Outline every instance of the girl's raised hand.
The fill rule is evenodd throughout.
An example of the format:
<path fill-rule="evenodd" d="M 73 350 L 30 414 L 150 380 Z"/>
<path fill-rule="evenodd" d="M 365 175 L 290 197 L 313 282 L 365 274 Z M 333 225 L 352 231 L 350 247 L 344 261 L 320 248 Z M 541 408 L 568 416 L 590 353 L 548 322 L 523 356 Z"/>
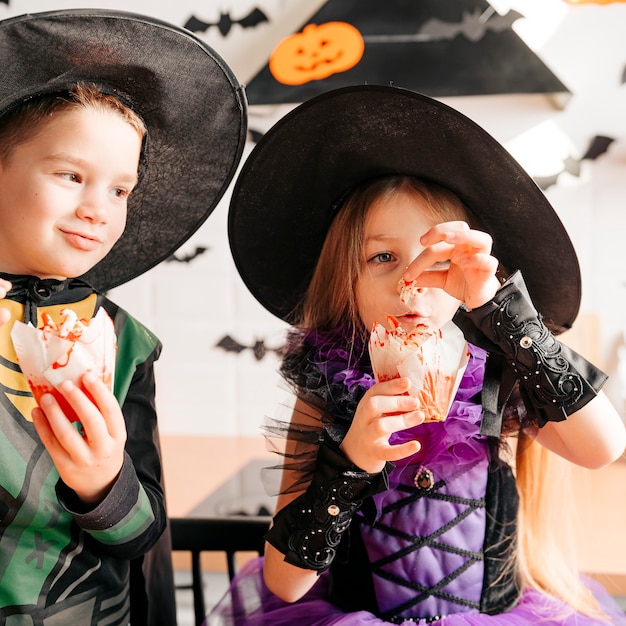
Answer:
<path fill-rule="evenodd" d="M 406 378 L 399 378 L 375 384 L 367 391 L 359 403 L 352 423 L 341 445 L 341 449 L 351 462 L 368 473 L 375 473 L 381 471 L 387 461 L 393 461 L 407 457 L 419 451 L 420 445 L 418 441 L 411 441 L 396 445 L 391 445 L 388 440 L 393 433 L 419 424 L 424 421 L 424 413 L 419 410 L 419 403 L 417 397 L 405 395 L 412 383 Z"/>
<path fill-rule="evenodd" d="M 441 288 L 462 302 L 470 309 L 480 306 L 493 298 L 500 284 L 496 276 L 499 261 L 491 255 L 492 239 L 490 235 L 482 231 L 471 229 L 467 223 L 462 221 L 439 223 L 422 235 L 420 242 L 425 248 L 408 267 L 403 277 L 406 282 L 413 282 L 420 287 L 434 287 Z"/>
<path fill-rule="evenodd" d="M 35 408 L 32 414 L 35 427 L 44 445 L 50 454 L 63 482 L 74 491 L 83 502 L 89 505 L 97 505 L 106 495 L 122 468 L 127 433 L 124 418 L 116 398 L 106 385 L 98 378 L 88 373 L 83 376 L 82 380 L 86 393 L 68 380 L 61 384 L 60 391 L 78 416 L 82 424 L 83 434 L 79 433 L 69 420 L 52 394 L 46 394 L 41 399 L 41 408 Z"/>

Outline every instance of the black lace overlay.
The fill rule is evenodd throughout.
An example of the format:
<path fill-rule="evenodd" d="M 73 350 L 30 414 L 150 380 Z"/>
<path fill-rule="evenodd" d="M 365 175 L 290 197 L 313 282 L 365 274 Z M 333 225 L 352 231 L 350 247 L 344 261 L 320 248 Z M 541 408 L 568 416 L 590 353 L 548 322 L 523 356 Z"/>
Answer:
<path fill-rule="evenodd" d="M 292 385 L 297 396 L 321 413 L 325 429 L 333 440 L 338 443 L 342 441 L 351 423 L 358 404 L 364 394 L 375 382 L 370 362 L 368 349 L 362 337 L 347 327 L 341 327 L 332 331 L 306 331 L 292 330 L 289 335 L 288 350 L 281 368 L 282 376 Z"/>
<path fill-rule="evenodd" d="M 342 441 L 351 423 L 358 404 L 364 394 L 375 382 L 370 363 L 368 350 L 363 338 L 355 335 L 350 328 L 342 327 L 332 331 L 306 331 L 295 329 L 290 330 L 281 370 L 283 376 L 293 394 L 301 402 L 295 406 L 280 405 L 276 417 L 266 417 L 263 427 L 267 448 L 282 458 L 283 462 L 262 471 L 263 484 L 270 495 L 303 491 L 311 481 L 315 467 L 320 442 L 326 436 L 337 445 Z"/>

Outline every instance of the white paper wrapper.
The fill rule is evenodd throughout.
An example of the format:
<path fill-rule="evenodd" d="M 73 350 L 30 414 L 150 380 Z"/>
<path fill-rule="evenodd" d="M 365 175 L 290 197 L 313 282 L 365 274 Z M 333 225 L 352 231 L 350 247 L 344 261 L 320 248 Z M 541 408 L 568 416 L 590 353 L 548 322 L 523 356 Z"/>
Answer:
<path fill-rule="evenodd" d="M 469 358 L 468 348 L 462 332 L 451 321 L 438 331 L 428 331 L 424 328 L 417 328 L 410 332 L 405 331 L 392 316 L 388 316 L 391 329 L 385 328 L 381 323 L 375 323 L 370 338 L 369 349 L 374 374 L 378 382 L 400 377 L 408 377 L 412 383 L 409 394 L 420 398 L 421 409 L 426 412 L 426 422 L 440 422 L 445 420 Z"/>
<path fill-rule="evenodd" d="M 11 336 L 20 367 L 27 379 L 37 404 L 44 393 L 52 393 L 57 399 L 71 421 L 78 421 L 77 416 L 57 389 L 63 381 L 70 380 L 81 388 L 80 378 L 87 372 L 92 372 L 103 380 L 111 390 L 113 386 L 116 351 L 116 337 L 113 322 L 104 309 L 100 308 L 90 321 L 78 320 L 74 311 L 68 308 L 61 311 L 61 323 L 57 325 L 48 315 L 44 315 L 44 325 L 38 329 L 32 325 L 16 321 L 11 332 Z"/>

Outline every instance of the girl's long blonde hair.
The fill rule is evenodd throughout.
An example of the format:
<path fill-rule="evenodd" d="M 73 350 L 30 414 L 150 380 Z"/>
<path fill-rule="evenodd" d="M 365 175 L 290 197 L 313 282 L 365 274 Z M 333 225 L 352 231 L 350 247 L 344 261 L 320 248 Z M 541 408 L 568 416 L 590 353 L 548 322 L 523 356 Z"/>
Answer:
<path fill-rule="evenodd" d="M 577 550 L 573 534 L 574 508 L 568 487 L 577 468 L 573 464 L 543 448 L 521 431 L 516 462 L 517 485 L 520 497 L 517 534 L 518 549 L 512 566 L 516 568 L 523 586 L 537 590 L 564 602 L 563 614 L 576 611 L 602 621 L 608 621 L 592 594 L 581 581 L 577 561 Z M 379 179 L 364 185 L 348 197 L 331 224 L 315 271 L 300 312 L 301 326 L 308 329 L 330 330 L 346 323 L 366 341 L 368 332 L 360 321 L 355 294 L 362 258 L 364 222 L 368 209 L 375 200 L 401 194 L 412 194 L 425 201 L 438 221 L 464 220 L 476 227 L 481 227 L 455 194 L 447 189 L 409 177 L 398 176 Z"/>
<path fill-rule="evenodd" d="M 567 606 L 563 606 L 563 614 L 571 613 L 571 608 L 600 621 L 610 622 L 609 617 L 603 612 L 589 589 L 581 582 L 577 547 L 575 537 L 576 510 L 571 495 L 573 489 L 585 484 L 584 470 L 540 445 L 529 436 L 521 432 L 516 459 L 516 473 L 518 490 L 520 495 L 520 508 L 518 514 L 518 552 L 517 565 L 523 585 L 562 600 Z"/>

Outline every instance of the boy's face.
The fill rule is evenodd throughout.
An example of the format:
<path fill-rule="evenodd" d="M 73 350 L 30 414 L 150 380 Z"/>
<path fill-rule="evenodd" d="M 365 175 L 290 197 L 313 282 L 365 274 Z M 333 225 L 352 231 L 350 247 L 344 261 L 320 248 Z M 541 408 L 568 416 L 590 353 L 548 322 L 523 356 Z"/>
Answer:
<path fill-rule="evenodd" d="M 61 279 L 82 275 L 104 258 L 123 233 L 126 221 L 128 196 L 136 183 L 141 140 L 138 132 L 114 112 L 88 109 L 73 109 L 54 114 L 30 140 L 16 147 L 7 163 L 0 163 L 0 271 Z"/>

